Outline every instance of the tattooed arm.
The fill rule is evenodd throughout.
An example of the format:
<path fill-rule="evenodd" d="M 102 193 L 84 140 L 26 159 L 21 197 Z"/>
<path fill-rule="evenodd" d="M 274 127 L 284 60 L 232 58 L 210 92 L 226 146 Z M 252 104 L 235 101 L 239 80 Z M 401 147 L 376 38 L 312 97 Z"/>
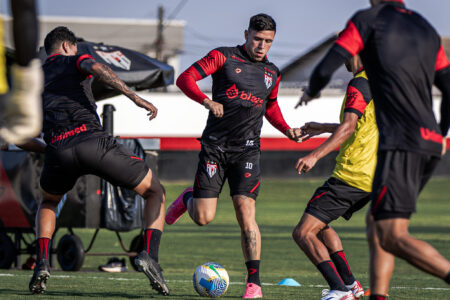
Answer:
<path fill-rule="evenodd" d="M 79 65 L 80 69 L 85 73 L 93 75 L 96 79 L 103 83 L 108 85 L 117 91 L 128 97 L 131 100 L 138 106 L 148 111 L 149 121 L 156 117 L 157 113 L 157 108 L 151 103 L 140 97 L 133 91 L 121 80 L 118 77 L 112 70 L 112 69 L 105 65 L 97 62 L 91 59 L 84 59 Z"/>

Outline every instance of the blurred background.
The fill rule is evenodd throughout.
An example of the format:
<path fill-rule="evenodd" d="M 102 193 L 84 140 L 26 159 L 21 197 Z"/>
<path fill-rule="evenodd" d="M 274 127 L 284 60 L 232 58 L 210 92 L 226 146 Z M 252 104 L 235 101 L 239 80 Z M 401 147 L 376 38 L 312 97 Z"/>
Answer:
<path fill-rule="evenodd" d="M 296 110 L 293 108 L 314 67 L 320 60 L 335 40 L 336 34 L 344 28 L 347 21 L 356 11 L 370 6 L 369 0 L 323 0 L 319 1 L 293 0 L 271 1 L 267 0 L 253 1 L 170 0 L 162 1 L 134 0 L 127 1 L 111 0 L 80 0 L 76 1 L 60 0 L 38 1 L 40 20 L 40 45 L 48 31 L 59 25 L 67 26 L 79 37 L 87 41 L 119 46 L 139 51 L 173 66 L 175 80 L 180 73 L 211 50 L 221 46 L 235 46 L 244 42 L 244 32 L 252 15 L 263 12 L 272 16 L 277 21 L 277 35 L 267 57 L 280 68 L 282 74 L 278 101 L 284 116 L 290 126 L 297 127 L 309 121 L 339 123 L 340 108 L 346 86 L 352 76 L 342 67 L 334 76 L 328 87 L 322 94 L 322 98 Z M 98 111 L 101 115 L 105 104 L 114 104 L 114 134 L 123 137 L 138 137 L 147 140 L 147 150 L 155 150 L 159 175 L 164 179 L 183 179 L 190 178 L 195 168 L 196 155 L 200 145 L 196 139 L 200 136 L 205 125 L 208 111 L 185 96 L 173 84 L 166 87 L 140 92 L 141 96 L 148 99 L 158 107 L 159 113 L 155 120 L 148 122 L 144 112 L 121 95 L 98 102 Z M 262 173 L 268 176 L 296 176 L 293 165 L 301 152 L 310 151 L 323 141 L 323 136 L 298 145 L 285 139 L 281 133 L 265 121 L 262 131 L 263 166 L 268 162 Z M 450 58 L 450 25 L 448 21 L 449 1 L 441 0 L 405 0 L 406 6 L 423 14 L 443 37 L 443 45 Z M 2 1 L 1 10 L 5 27 L 6 46 L 12 47 L 8 1 Z M 334 155 L 329 155 L 308 176 L 326 175 L 334 165 Z M 439 120 L 440 94 L 434 89 L 434 109 Z M 211 89 L 211 79 L 207 78 L 199 82 L 201 89 L 208 93 Z M 450 162 L 446 158 L 437 173 L 441 174 L 450 172 Z M 179 164 L 188 162 L 184 169 L 179 171 Z"/>

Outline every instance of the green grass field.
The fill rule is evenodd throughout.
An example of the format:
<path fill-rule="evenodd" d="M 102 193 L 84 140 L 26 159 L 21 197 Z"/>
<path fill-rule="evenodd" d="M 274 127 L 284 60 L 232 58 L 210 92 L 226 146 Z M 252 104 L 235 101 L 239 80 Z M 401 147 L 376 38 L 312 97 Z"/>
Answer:
<path fill-rule="evenodd" d="M 225 188 L 220 199 L 215 220 L 206 227 L 197 227 L 186 215 L 174 226 L 166 226 L 160 248 L 160 263 L 172 294 L 168 297 L 160 296 L 150 289 L 148 282 L 143 274 L 130 270 L 124 273 L 114 274 L 98 272 L 97 266 L 106 262 L 107 257 L 87 256 L 81 272 L 65 272 L 55 269 L 48 283 L 48 290 L 43 296 L 29 296 L 28 283 L 32 271 L 10 270 L 0 270 L 0 299 L 28 299 L 32 298 L 51 299 L 138 299 L 149 298 L 182 299 L 200 299 L 192 287 L 192 275 L 196 266 L 209 261 L 217 262 L 223 265 L 229 273 L 231 284 L 224 298 L 237 299 L 242 296 L 244 278 L 246 271 L 240 247 L 240 231 L 236 222 L 228 190 Z M 262 236 L 262 252 L 261 275 L 264 299 L 319 299 L 321 290 L 327 286 L 324 279 L 292 240 L 291 234 L 315 188 L 322 184 L 323 180 L 265 180 L 262 184 L 257 204 L 257 218 Z M 450 178 L 436 178 L 431 181 L 421 195 L 417 212 L 411 220 L 411 231 L 413 235 L 430 243 L 446 257 L 450 259 Z M 391 282 L 390 299 L 450 299 L 450 287 L 441 280 L 421 272 L 398 259 L 396 263 L 395 273 Z M 364 218 L 365 209 L 355 215 L 351 221 L 338 220 L 333 225 L 343 242 L 346 253 L 353 271 L 364 287 L 368 287 L 368 250 L 365 238 Z M 91 252 L 122 251 L 113 231 L 101 230 Z M 168 205 L 183 190 L 187 183 L 174 183 L 166 182 Z M 80 236 L 86 248 L 95 230 L 89 229 L 74 229 L 75 233 Z M 284 278 L 293 278 L 300 283 L 302 287 L 285 287 L 275 285 Z M 126 246 L 139 231 L 123 234 Z M 67 230 L 61 229 L 56 240 Z"/>

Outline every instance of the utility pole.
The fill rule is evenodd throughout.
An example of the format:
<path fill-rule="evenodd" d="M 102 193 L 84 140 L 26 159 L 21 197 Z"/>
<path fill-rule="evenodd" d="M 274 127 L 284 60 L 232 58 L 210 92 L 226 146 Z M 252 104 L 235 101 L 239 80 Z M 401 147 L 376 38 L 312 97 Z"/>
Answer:
<path fill-rule="evenodd" d="M 163 26 L 164 10 L 163 6 L 159 6 L 158 9 L 158 19 L 157 36 L 156 38 L 155 45 L 156 59 L 162 61 L 162 54 L 164 41 L 163 34 Z"/>

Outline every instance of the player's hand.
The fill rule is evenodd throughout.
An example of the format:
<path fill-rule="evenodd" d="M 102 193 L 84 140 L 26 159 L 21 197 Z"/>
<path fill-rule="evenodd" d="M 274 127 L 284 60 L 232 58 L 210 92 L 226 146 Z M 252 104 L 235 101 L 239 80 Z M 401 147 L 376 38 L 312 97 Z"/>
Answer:
<path fill-rule="evenodd" d="M 135 102 L 136 105 L 148 111 L 147 116 L 149 116 L 149 120 L 151 121 L 153 119 L 157 116 L 158 109 L 151 103 L 138 96 Z"/>
<path fill-rule="evenodd" d="M 320 97 L 320 94 L 319 94 L 315 96 L 310 96 L 307 92 L 307 88 L 302 88 L 303 93 L 299 100 L 295 106 L 294 108 L 297 109 L 299 106 L 306 105 L 311 101 Z"/>
<path fill-rule="evenodd" d="M 298 143 L 301 143 L 302 141 L 302 132 L 300 128 L 291 128 L 287 130 L 285 134 L 289 139 L 294 141 Z"/>
<path fill-rule="evenodd" d="M 443 137 L 442 144 L 442 150 L 441 154 L 443 157 L 446 153 L 447 149 L 447 142 L 446 137 Z"/>
<path fill-rule="evenodd" d="M 311 170 L 315 165 L 317 161 L 317 160 L 314 156 L 310 155 L 309 155 L 302 158 L 301 158 L 297 161 L 296 168 L 296 169 L 299 175 L 300 174 L 303 172 L 305 172 L 305 173 Z"/>
<path fill-rule="evenodd" d="M 223 105 L 217 102 L 213 101 L 209 99 L 204 99 L 203 104 L 206 108 L 212 112 L 217 118 L 219 118 L 223 117 L 224 113 Z"/>
<path fill-rule="evenodd" d="M 303 141 L 305 141 L 309 139 L 314 136 L 321 134 L 325 132 L 323 127 L 321 123 L 313 122 L 307 122 L 309 123 L 305 123 L 305 125 L 301 127 L 302 134 L 301 138 L 302 136 Z"/>

